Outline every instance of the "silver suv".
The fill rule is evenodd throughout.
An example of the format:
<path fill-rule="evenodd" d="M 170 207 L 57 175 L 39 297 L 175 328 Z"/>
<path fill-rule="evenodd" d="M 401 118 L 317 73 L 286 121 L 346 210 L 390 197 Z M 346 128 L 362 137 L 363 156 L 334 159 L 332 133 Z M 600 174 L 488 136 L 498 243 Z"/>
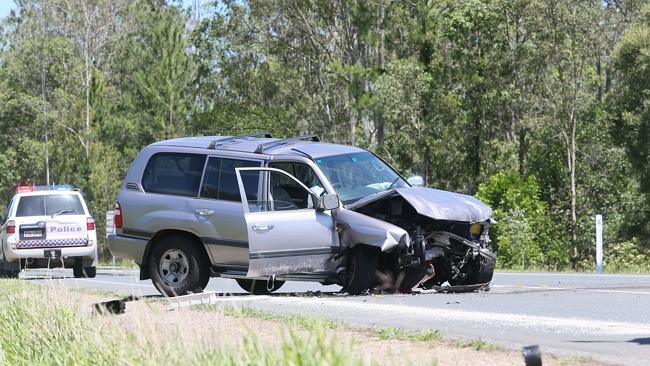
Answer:
<path fill-rule="evenodd" d="M 134 260 L 140 267 L 140 279 L 151 279 L 160 293 L 170 296 L 199 292 L 206 287 L 210 277 L 234 278 L 245 291 L 257 294 L 271 293 L 288 280 L 310 281 L 340 285 L 351 294 L 359 294 L 376 287 L 407 291 L 415 286 L 432 287 L 447 282 L 452 285 L 484 284 L 491 281 L 495 261 L 488 235 L 492 210 L 474 197 L 433 189 L 413 187 L 389 165 L 373 153 L 356 147 L 319 142 L 316 134 L 275 140 L 268 132 L 232 137 L 190 137 L 157 142 L 142 149 L 132 164 L 118 194 L 114 217 L 115 231 L 108 239 L 110 250 L 115 256 Z"/>

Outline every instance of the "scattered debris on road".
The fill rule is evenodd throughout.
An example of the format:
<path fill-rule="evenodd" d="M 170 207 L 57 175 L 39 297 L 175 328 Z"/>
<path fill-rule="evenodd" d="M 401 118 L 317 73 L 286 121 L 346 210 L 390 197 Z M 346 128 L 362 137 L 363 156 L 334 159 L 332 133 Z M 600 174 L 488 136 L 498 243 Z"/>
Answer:
<path fill-rule="evenodd" d="M 542 361 L 541 352 L 538 345 L 533 345 L 529 346 L 523 347 L 523 354 L 526 366 L 542 366 Z"/>

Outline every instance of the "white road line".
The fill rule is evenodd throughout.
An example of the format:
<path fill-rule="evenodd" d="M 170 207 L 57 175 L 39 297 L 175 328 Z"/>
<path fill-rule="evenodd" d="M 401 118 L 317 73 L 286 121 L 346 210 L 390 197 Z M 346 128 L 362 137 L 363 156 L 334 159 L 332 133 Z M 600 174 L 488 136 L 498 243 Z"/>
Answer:
<path fill-rule="evenodd" d="M 152 288 L 156 288 L 152 285 L 129 283 L 120 282 L 106 281 L 99 280 L 84 278 L 78 278 L 77 281 L 90 282 L 118 285 L 127 286 L 134 286 Z"/>
<path fill-rule="evenodd" d="M 646 335 L 650 333 L 650 324 L 644 323 L 633 323 L 614 321 L 605 321 L 581 318 L 565 318 L 507 313 L 495 313 L 470 311 L 442 308 L 428 308 L 404 305 L 363 303 L 348 301 L 301 298 L 292 298 L 285 300 L 278 298 L 272 298 L 267 301 L 276 303 L 280 306 L 294 305 L 303 305 L 307 308 L 334 309 L 347 313 L 354 311 L 360 314 L 373 314 L 373 317 L 397 320 L 406 319 L 422 323 L 422 319 L 435 320 L 442 319 L 446 321 L 463 322 L 469 323 L 476 327 L 506 328 L 508 327 L 527 328 L 535 332 L 542 332 L 572 334 L 580 333 L 600 336 L 609 335 Z"/>
<path fill-rule="evenodd" d="M 546 286 L 536 286 L 514 285 L 492 285 L 491 288 L 501 288 L 524 289 L 533 289 L 567 291 L 591 292 L 606 293 L 612 293 L 633 294 L 650 295 L 650 292 L 646 291 L 615 290 L 605 289 L 597 289 L 575 288 L 556 287 Z"/>
<path fill-rule="evenodd" d="M 520 276 L 565 276 L 588 277 L 600 277 L 604 278 L 611 277 L 631 277 L 650 278 L 650 274 L 607 274 L 585 273 L 539 273 L 535 272 L 531 273 L 527 272 L 495 272 L 495 275 Z"/>

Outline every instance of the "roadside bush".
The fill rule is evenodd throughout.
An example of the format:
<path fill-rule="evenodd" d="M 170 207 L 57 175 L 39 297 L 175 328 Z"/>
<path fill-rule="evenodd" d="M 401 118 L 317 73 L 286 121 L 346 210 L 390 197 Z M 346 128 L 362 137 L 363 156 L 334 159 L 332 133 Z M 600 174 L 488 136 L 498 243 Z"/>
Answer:
<path fill-rule="evenodd" d="M 650 272 L 650 251 L 642 248 L 636 240 L 632 240 L 610 245 L 605 248 L 604 253 L 603 264 L 605 272 Z"/>
<path fill-rule="evenodd" d="M 498 256 L 497 265 L 501 268 L 510 268 L 523 270 L 544 268 L 557 270 L 565 267 L 569 264 L 568 250 L 564 248 L 560 230 L 547 214 L 547 204 L 540 199 L 540 190 L 536 179 L 531 176 L 526 179 L 522 179 L 515 170 L 506 170 L 498 173 L 491 177 L 488 182 L 480 185 L 476 196 L 493 208 L 493 216 L 498 224 L 490 229 L 490 236 Z"/>

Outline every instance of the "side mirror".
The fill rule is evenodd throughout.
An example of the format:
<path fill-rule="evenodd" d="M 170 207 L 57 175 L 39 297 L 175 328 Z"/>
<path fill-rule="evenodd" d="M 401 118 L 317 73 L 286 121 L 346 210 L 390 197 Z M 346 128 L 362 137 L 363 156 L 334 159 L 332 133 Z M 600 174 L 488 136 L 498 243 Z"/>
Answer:
<path fill-rule="evenodd" d="M 322 210 L 330 210 L 338 208 L 340 205 L 340 203 L 338 195 L 334 194 L 323 194 L 319 199 L 318 205 L 317 207 Z"/>
<path fill-rule="evenodd" d="M 416 187 L 424 187 L 424 180 L 422 176 L 412 176 L 408 178 L 407 181 L 411 186 Z"/>

